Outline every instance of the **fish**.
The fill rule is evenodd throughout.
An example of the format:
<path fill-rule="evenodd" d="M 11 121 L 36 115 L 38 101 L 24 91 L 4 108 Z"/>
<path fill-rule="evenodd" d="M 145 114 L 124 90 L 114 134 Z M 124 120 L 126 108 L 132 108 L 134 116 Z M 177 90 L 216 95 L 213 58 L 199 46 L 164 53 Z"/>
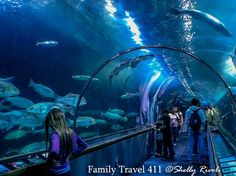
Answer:
<path fill-rule="evenodd" d="M 78 81 L 88 81 L 90 77 L 91 76 L 83 75 L 73 75 L 72 78 Z M 99 81 L 99 79 L 97 78 L 92 78 L 92 81 Z"/>
<path fill-rule="evenodd" d="M 40 103 L 34 104 L 26 109 L 27 112 L 32 114 L 39 115 L 47 115 L 47 114 L 52 107 L 54 106 L 54 102 L 42 102 Z"/>
<path fill-rule="evenodd" d="M 36 84 L 38 83 L 36 83 L 31 79 L 30 78 L 30 82 L 28 86 L 33 88 L 35 91 L 36 92 L 42 96 L 42 97 L 47 98 L 56 98 L 56 96 L 55 92 L 48 87 L 47 87 L 44 85 L 40 83 Z"/>
<path fill-rule="evenodd" d="M 0 119 L 0 131 L 5 130 L 7 129 L 10 124 L 8 121 Z"/>
<path fill-rule="evenodd" d="M 109 82 L 111 87 L 112 83 L 112 80 L 114 76 L 118 76 L 121 71 L 128 67 L 134 68 L 137 67 L 138 64 L 143 61 L 154 57 L 156 56 L 153 54 L 149 54 L 147 55 L 143 55 L 139 56 L 129 59 L 127 59 L 118 63 L 110 74 L 109 77 Z"/>
<path fill-rule="evenodd" d="M 136 118 L 139 114 L 136 112 L 130 112 L 124 115 L 128 118 Z"/>
<path fill-rule="evenodd" d="M 22 138 L 28 135 L 30 133 L 28 131 L 22 130 L 15 130 L 13 131 L 12 131 L 8 133 L 4 136 L 4 140 L 14 140 Z"/>
<path fill-rule="evenodd" d="M 9 82 L 14 82 L 12 81 L 16 78 L 13 76 L 5 78 L 0 78 L 0 81 Z"/>
<path fill-rule="evenodd" d="M 121 123 L 126 123 L 128 120 L 128 118 L 124 116 L 119 120 Z"/>
<path fill-rule="evenodd" d="M 124 128 L 124 126 L 118 125 L 112 125 L 111 128 L 111 130 L 116 131 L 125 129 Z"/>
<path fill-rule="evenodd" d="M 25 146 L 20 150 L 20 154 L 26 154 L 42 150 L 44 150 L 46 145 L 45 142 L 46 141 L 43 141 L 39 142 L 31 143 Z"/>
<path fill-rule="evenodd" d="M 113 109 L 109 108 L 108 111 L 113 113 L 121 115 L 125 114 L 125 112 L 121 109 Z"/>
<path fill-rule="evenodd" d="M 78 118 L 77 116 L 76 122 L 76 126 L 79 127 L 83 127 L 87 128 L 91 126 L 96 124 L 96 122 L 94 118 L 88 116 L 84 116 L 84 117 L 79 116 Z"/>
<path fill-rule="evenodd" d="M 107 125 L 109 123 L 105 120 L 101 119 L 95 119 L 95 123 L 98 125 Z"/>
<path fill-rule="evenodd" d="M 68 93 L 67 95 L 63 96 L 58 96 L 55 100 L 55 105 L 60 104 L 64 105 L 63 106 L 75 108 L 76 106 L 80 95 L 78 94 Z M 87 104 L 87 99 L 86 101 L 85 97 L 82 97 L 81 101 L 79 106 L 83 106 Z"/>
<path fill-rule="evenodd" d="M 31 128 L 29 129 L 33 130 L 37 127 L 41 127 L 43 124 L 42 119 L 34 117 L 35 116 L 26 116 L 28 117 L 21 118 L 15 121 L 12 121 L 8 128 L 8 130 L 15 126 L 19 126 L 18 130 L 19 129 L 20 130 L 24 128 Z"/>
<path fill-rule="evenodd" d="M 122 99 L 129 99 L 140 96 L 140 93 L 138 92 L 134 92 L 136 93 L 126 93 L 122 95 L 121 96 Z"/>
<path fill-rule="evenodd" d="M 194 18 L 199 19 L 203 21 L 205 21 L 212 25 L 214 27 L 219 30 L 224 34 L 228 36 L 232 36 L 231 30 L 230 32 L 227 28 L 220 20 L 213 16 L 209 14 L 196 9 L 186 9 L 170 8 L 177 14 L 186 14 L 192 16 Z"/>
<path fill-rule="evenodd" d="M 123 117 L 121 115 L 108 111 L 105 113 L 101 113 L 101 117 L 102 116 L 106 119 L 110 121 L 118 121 Z"/>
<path fill-rule="evenodd" d="M 12 96 L 16 96 L 20 94 L 20 90 L 11 83 L 9 82 L 1 81 L 0 79 L 0 98 L 8 97 Z"/>
<path fill-rule="evenodd" d="M 62 111 L 67 112 L 69 112 L 73 117 L 75 114 L 75 112 L 78 101 L 80 95 L 78 94 L 74 94 L 70 93 L 64 96 L 58 96 L 55 100 L 55 105 L 53 105 L 59 107 Z M 80 102 L 80 105 L 78 106 L 83 106 L 87 104 L 87 101 L 83 96 Z"/>
<path fill-rule="evenodd" d="M 59 43 L 59 42 L 51 40 L 47 41 L 36 42 L 36 46 L 39 47 L 56 47 Z"/>
<path fill-rule="evenodd" d="M 10 102 L 12 106 L 14 106 L 20 108 L 25 109 L 34 104 L 32 101 L 26 98 L 21 97 L 17 96 L 13 97 L 8 97 L 4 98 L 4 101 Z"/>
<path fill-rule="evenodd" d="M 5 119 L 9 121 L 10 122 L 19 120 L 21 118 L 26 117 L 28 113 L 26 111 L 18 110 L 13 110 L 8 112 L 2 113 L 1 111 L 0 115 L 1 119 Z"/>

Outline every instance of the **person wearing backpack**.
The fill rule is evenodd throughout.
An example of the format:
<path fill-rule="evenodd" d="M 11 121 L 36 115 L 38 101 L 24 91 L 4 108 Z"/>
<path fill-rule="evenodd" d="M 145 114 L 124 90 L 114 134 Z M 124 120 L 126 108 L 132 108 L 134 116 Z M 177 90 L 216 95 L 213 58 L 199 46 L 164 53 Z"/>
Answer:
<path fill-rule="evenodd" d="M 189 148 L 188 155 L 188 161 L 190 161 L 194 160 L 194 156 L 196 152 L 197 148 L 198 150 L 198 154 L 196 157 L 199 163 L 203 163 L 203 141 L 204 135 L 205 119 L 205 114 L 203 110 L 201 109 L 199 100 L 194 98 L 192 100 L 192 107 L 191 105 L 187 111 L 186 110 L 185 117 L 186 123 L 188 127 L 189 137 L 189 143 L 188 150 Z"/>

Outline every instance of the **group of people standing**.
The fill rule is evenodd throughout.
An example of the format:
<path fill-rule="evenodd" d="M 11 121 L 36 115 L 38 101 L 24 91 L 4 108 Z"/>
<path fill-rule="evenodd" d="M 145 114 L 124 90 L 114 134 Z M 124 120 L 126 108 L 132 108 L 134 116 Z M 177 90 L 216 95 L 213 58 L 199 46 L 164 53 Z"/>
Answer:
<path fill-rule="evenodd" d="M 197 157 L 199 163 L 203 162 L 203 141 L 206 128 L 206 118 L 205 113 L 207 114 L 207 119 L 209 123 L 213 121 L 213 117 L 211 109 L 207 108 L 203 111 L 201 107 L 200 100 L 193 98 L 192 101 L 192 105 L 188 109 L 185 114 L 185 119 L 182 113 L 177 106 L 171 109 L 162 111 L 162 115 L 160 119 L 154 127 L 156 134 L 157 152 L 157 156 L 162 156 L 167 159 L 173 159 L 175 155 L 174 147 L 179 139 L 179 133 L 180 131 L 189 133 L 189 138 L 188 159 L 189 161 L 193 160 L 193 157 Z M 54 108 L 49 111 L 45 121 L 46 137 L 46 144 L 49 140 L 50 144 L 49 147 L 45 146 L 49 151 L 47 163 L 48 163 L 48 175 L 54 176 L 58 175 L 63 176 L 70 176 L 70 165 L 69 160 L 71 155 L 78 154 L 89 146 L 71 129 L 68 126 L 66 122 L 65 115 L 59 108 Z M 183 130 L 183 126 L 187 126 L 187 131 Z M 49 134 L 51 128 L 51 132 L 49 136 Z"/>
<path fill-rule="evenodd" d="M 170 159 L 174 158 L 175 153 L 173 147 L 179 139 L 179 132 L 181 131 L 183 123 L 183 115 L 181 111 L 180 111 L 178 107 L 173 107 L 173 108 L 169 110 L 165 110 L 162 112 L 162 116 L 160 119 L 159 123 L 157 123 L 154 129 L 156 130 L 156 135 L 157 149 L 156 156 L 160 157 L 161 156 L 165 157 L 166 158 L 170 158 Z M 170 154 L 168 156 L 168 149 Z M 163 150 L 163 154 L 162 156 L 162 152 Z"/>
<path fill-rule="evenodd" d="M 154 129 L 156 132 L 156 139 L 157 147 L 156 156 L 160 157 L 161 156 L 167 159 L 173 159 L 175 154 L 174 147 L 179 139 L 179 132 L 188 132 L 189 143 L 188 144 L 188 154 L 187 161 L 191 161 L 196 160 L 200 163 L 204 163 L 203 157 L 204 149 L 203 141 L 205 137 L 206 129 L 206 125 L 207 121 L 213 121 L 213 116 L 212 112 L 208 109 L 204 111 L 202 108 L 199 99 L 193 98 L 191 102 L 192 105 L 188 108 L 183 119 L 183 114 L 179 111 L 178 107 L 173 107 L 170 111 L 166 110 L 162 111 L 162 115 L 161 117 L 154 127 Z M 205 113 L 212 118 L 206 119 Z M 182 127 L 185 126 L 185 129 Z"/>

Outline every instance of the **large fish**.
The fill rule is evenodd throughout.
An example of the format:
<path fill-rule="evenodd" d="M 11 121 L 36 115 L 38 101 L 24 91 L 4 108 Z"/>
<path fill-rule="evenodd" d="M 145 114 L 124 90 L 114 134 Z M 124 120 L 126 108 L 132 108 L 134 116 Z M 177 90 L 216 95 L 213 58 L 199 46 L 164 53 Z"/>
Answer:
<path fill-rule="evenodd" d="M 54 105 L 54 103 L 52 102 L 40 102 L 42 103 L 38 103 L 31 106 L 26 109 L 27 112 L 32 114 L 39 115 L 46 115 L 49 111 Z"/>
<path fill-rule="evenodd" d="M 73 75 L 72 78 L 78 81 L 88 81 L 90 77 L 91 76 L 83 75 Z M 99 79 L 97 78 L 93 78 L 92 81 L 99 81 Z"/>
<path fill-rule="evenodd" d="M 4 136 L 4 140 L 13 140 L 22 138 L 29 134 L 29 132 L 24 130 L 16 130 L 12 131 L 8 133 Z"/>
<path fill-rule="evenodd" d="M 24 128 L 28 128 L 32 130 L 33 130 L 37 127 L 41 127 L 42 125 L 43 124 L 41 119 L 39 118 L 34 117 L 32 116 L 28 116 L 28 117 L 17 119 L 19 120 L 13 121 L 12 121 L 8 128 L 9 129 L 10 129 L 15 126 L 19 126 L 18 130 L 19 128 L 19 130 Z"/>
<path fill-rule="evenodd" d="M 121 123 L 126 123 L 128 120 L 128 118 L 124 116 L 119 120 Z"/>
<path fill-rule="evenodd" d="M 153 54 L 149 54 L 147 55 L 137 56 L 137 57 L 125 60 L 117 64 L 112 72 L 110 73 L 109 78 L 110 85 L 112 84 L 112 80 L 114 76 L 118 76 L 119 73 L 123 70 L 128 67 L 134 68 L 141 62 L 148 59 L 155 57 L 155 55 Z"/>
<path fill-rule="evenodd" d="M 63 106 L 75 108 L 76 106 L 80 95 L 79 94 L 75 94 L 69 93 L 67 95 L 63 96 L 58 96 L 55 100 L 55 105 L 60 104 L 64 105 Z M 82 98 L 79 106 L 82 106 L 87 104 L 87 102 L 85 98 L 83 96 Z"/>
<path fill-rule="evenodd" d="M 140 93 L 138 92 L 134 92 L 136 93 L 126 93 L 122 95 L 121 96 L 122 99 L 129 99 L 140 96 Z"/>
<path fill-rule="evenodd" d="M 54 47 L 58 45 L 59 43 L 56 41 L 51 40 L 49 41 L 36 42 L 36 46 L 39 47 L 39 46 L 42 47 Z"/>
<path fill-rule="evenodd" d="M 207 22 L 217 29 L 220 30 L 220 31 L 228 36 L 232 36 L 232 34 L 220 20 L 213 16 L 207 13 L 203 12 L 199 10 L 193 9 L 182 9 L 172 8 L 175 13 L 180 14 L 186 14 L 191 16 L 197 19 L 203 20 Z"/>
<path fill-rule="evenodd" d="M 0 98 L 8 97 L 13 96 L 19 95 L 20 93 L 19 89 L 15 87 L 12 83 L 3 81 L 0 80 Z"/>
<path fill-rule="evenodd" d="M 1 111 L 0 115 L 1 119 L 7 120 L 10 121 L 10 122 L 19 120 L 19 119 L 27 116 L 28 114 L 26 111 L 14 110 L 11 111 L 3 113 Z"/>
<path fill-rule="evenodd" d="M 121 115 L 107 111 L 106 113 L 101 113 L 101 117 L 102 116 L 106 119 L 110 121 L 118 121 L 123 117 Z"/>
<path fill-rule="evenodd" d="M 52 90 L 48 87 L 45 86 L 45 85 L 38 83 L 39 84 L 35 83 L 31 78 L 30 80 L 29 87 L 33 87 L 36 93 L 37 92 L 39 94 L 43 97 L 48 98 L 55 98 L 56 96 L 56 95 L 53 90 Z"/>
<path fill-rule="evenodd" d="M 37 142 L 29 144 L 24 147 L 20 150 L 20 154 L 25 154 L 34 152 L 39 151 L 45 149 L 45 144 L 46 146 L 45 141 L 41 141 L 43 142 Z"/>
<path fill-rule="evenodd" d="M 4 98 L 4 101 L 10 102 L 12 106 L 16 106 L 16 107 L 25 109 L 34 104 L 33 103 L 31 100 L 21 97 L 17 96 L 14 97 L 8 97 Z"/>
<path fill-rule="evenodd" d="M 74 116 L 75 115 L 75 111 L 77 107 L 76 106 L 78 102 L 78 100 L 80 95 L 78 94 L 74 94 L 70 93 L 65 96 L 58 96 L 55 100 L 55 106 L 59 107 L 62 111 L 67 112 L 68 112 L 72 115 Z M 80 102 L 80 105 L 78 106 L 83 106 L 87 104 L 87 102 L 85 98 L 83 96 Z"/>
<path fill-rule="evenodd" d="M 83 127 L 87 128 L 91 126 L 96 124 L 96 122 L 94 118 L 85 116 L 86 117 L 77 117 L 76 122 L 76 126 L 79 127 Z"/>
<path fill-rule="evenodd" d="M 95 123 L 98 125 L 107 125 L 109 123 L 105 120 L 101 119 L 95 119 Z"/>
<path fill-rule="evenodd" d="M 125 112 L 121 109 L 113 109 L 109 108 L 108 111 L 119 115 L 123 115 Z"/>

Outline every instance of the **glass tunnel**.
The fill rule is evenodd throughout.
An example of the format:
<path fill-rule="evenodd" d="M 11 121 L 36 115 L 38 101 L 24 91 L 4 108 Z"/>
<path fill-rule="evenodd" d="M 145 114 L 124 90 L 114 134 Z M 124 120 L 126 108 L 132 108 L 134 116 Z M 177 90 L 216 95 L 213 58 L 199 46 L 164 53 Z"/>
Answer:
<path fill-rule="evenodd" d="M 64 112 L 67 125 L 88 144 L 87 148 L 80 153 L 70 157 L 71 175 L 81 176 L 94 175 L 219 175 L 232 176 L 236 175 L 236 123 L 234 119 L 236 115 L 236 47 L 235 43 L 236 39 L 236 1 L 230 0 L 226 1 L 218 0 L 213 1 L 186 0 L 53 0 L 0 0 L 0 162 L 0 175 L 47 175 L 47 161 L 50 143 L 46 144 L 45 120 L 50 109 L 57 108 Z M 155 126 L 160 123 L 166 123 L 162 119 L 164 110 L 170 110 L 177 106 L 183 115 L 183 125 L 179 133 L 178 141 L 172 142 L 175 153 L 174 159 L 157 157 L 157 130 Z M 196 156 L 203 150 L 204 162 L 188 162 L 187 158 L 191 149 L 191 137 L 189 124 L 193 115 L 188 122 L 186 112 L 192 104 L 192 98 L 199 99 L 199 109 L 204 112 L 206 119 L 210 109 L 212 116 L 211 122 L 207 121 L 203 133 L 201 145 L 196 143 Z M 166 141 L 164 131 L 162 141 Z M 167 128 L 165 124 L 163 129 Z"/>

